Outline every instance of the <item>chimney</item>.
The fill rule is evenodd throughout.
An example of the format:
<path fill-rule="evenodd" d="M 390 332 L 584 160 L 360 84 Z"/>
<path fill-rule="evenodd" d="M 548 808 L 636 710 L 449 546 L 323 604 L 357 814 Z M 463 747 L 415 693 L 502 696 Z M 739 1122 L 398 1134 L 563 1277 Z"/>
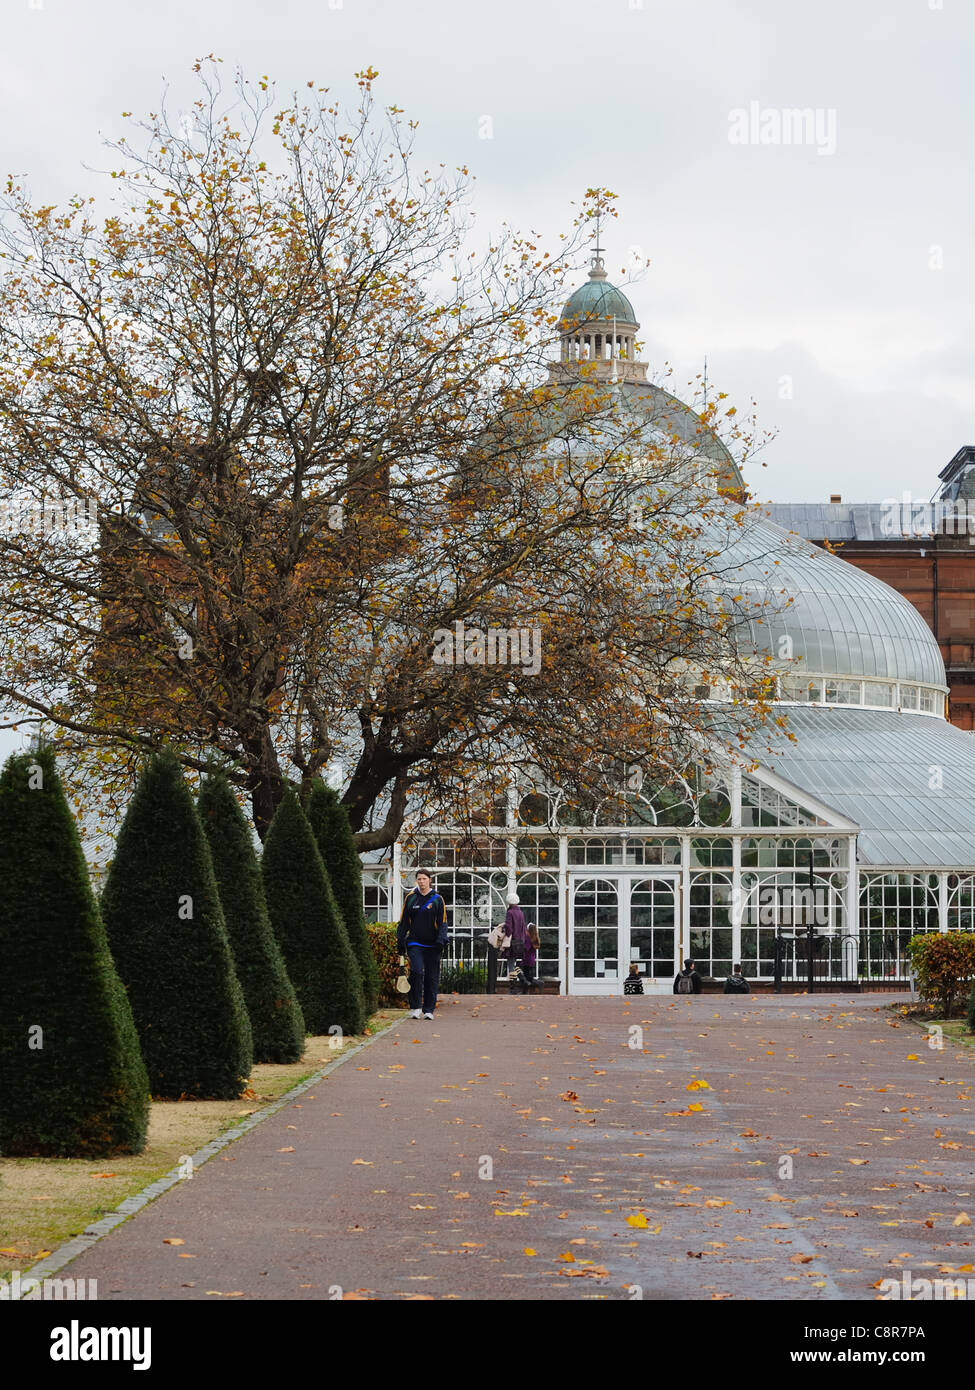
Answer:
<path fill-rule="evenodd" d="M 841 503 L 842 499 L 841 495 L 837 493 L 830 494 L 830 504 L 837 504 Z"/>

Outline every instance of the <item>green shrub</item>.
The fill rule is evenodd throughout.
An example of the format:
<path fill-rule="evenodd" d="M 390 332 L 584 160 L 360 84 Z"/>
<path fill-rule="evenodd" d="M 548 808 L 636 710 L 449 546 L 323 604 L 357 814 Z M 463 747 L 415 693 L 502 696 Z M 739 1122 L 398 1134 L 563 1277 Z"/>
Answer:
<path fill-rule="evenodd" d="M 307 814 L 362 977 L 363 993 L 367 1014 L 371 1014 L 378 1007 L 380 987 L 379 974 L 365 930 L 361 863 L 347 815 L 336 791 L 320 778 L 316 778 L 308 800 Z"/>
<path fill-rule="evenodd" d="M 338 1026 L 346 1036 L 363 1032 L 366 1017 L 360 973 L 310 825 L 292 788 L 288 786 L 268 830 L 262 858 L 262 871 L 270 919 L 310 1033 L 321 1035 Z"/>
<path fill-rule="evenodd" d="M 967 983 L 975 978 L 975 933 L 950 932 L 918 934 L 910 939 L 908 949 L 922 999 L 937 1002 L 942 1017 L 950 1018 L 956 997 L 963 992 Z"/>
<path fill-rule="evenodd" d="M 487 967 L 485 962 L 466 963 L 462 961 L 454 963 L 445 962 L 441 965 L 440 978 L 440 993 L 473 994 L 487 993 Z"/>
<path fill-rule="evenodd" d="M 269 920 L 260 868 L 248 823 L 225 774 L 213 773 L 202 783 L 196 804 L 209 845 L 229 942 L 251 1023 L 255 1062 L 288 1064 L 300 1060 L 305 1046 L 305 1022 Z"/>
<path fill-rule="evenodd" d="M 0 777 L 0 1153 L 8 1157 L 33 1155 L 96 1158 L 144 1150 L 149 1109 L 149 1087 L 129 1004 L 111 959 L 104 926 L 92 892 L 79 836 L 56 770 L 50 749 L 10 757 Z"/>
<path fill-rule="evenodd" d="M 377 968 L 379 980 L 379 1003 L 383 1006 L 405 1006 L 407 996 L 399 994 L 395 988 L 396 979 L 403 971 L 396 942 L 396 924 L 384 923 L 366 924 L 365 931 Z"/>
<path fill-rule="evenodd" d="M 129 804 L 116 844 L 116 853 L 102 895 L 102 909 L 110 946 L 121 978 L 127 988 L 153 1095 L 162 1099 L 236 1099 L 245 1088 L 252 1064 L 252 1034 L 240 985 L 236 977 L 206 836 L 176 757 L 168 751 L 152 756 Z"/>

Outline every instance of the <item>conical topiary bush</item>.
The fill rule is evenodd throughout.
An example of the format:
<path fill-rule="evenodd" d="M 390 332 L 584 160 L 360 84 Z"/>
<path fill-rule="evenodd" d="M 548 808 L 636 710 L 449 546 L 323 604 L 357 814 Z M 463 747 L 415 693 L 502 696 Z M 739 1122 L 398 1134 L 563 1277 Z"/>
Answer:
<path fill-rule="evenodd" d="M 53 752 L 49 749 L 11 756 L 0 775 L 0 1154 L 7 1157 L 34 1155 L 94 1158 L 144 1150 L 149 1109 L 149 1087 L 129 1004 L 112 961 L 77 830 L 57 774 Z"/>
<path fill-rule="evenodd" d="M 245 1089 L 252 1064 L 252 1034 L 240 986 L 236 977 L 206 837 L 176 757 L 164 751 L 151 758 L 128 807 L 102 897 L 102 913 L 120 977 L 127 988 L 153 1095 L 162 1098 L 234 1099 Z"/>
<path fill-rule="evenodd" d="M 360 1033 L 366 1020 L 360 972 L 335 900 L 310 825 L 291 786 L 287 788 L 268 830 L 261 862 L 269 915 L 309 1031 L 321 1035 L 338 1026 L 345 1035 Z"/>
<path fill-rule="evenodd" d="M 250 1018 L 256 1062 L 289 1063 L 300 1060 L 304 1050 L 305 1023 L 268 916 L 262 878 L 250 828 L 225 774 L 213 773 L 205 780 L 198 794 L 197 807 L 209 846 L 232 954 Z"/>
<path fill-rule="evenodd" d="M 309 798 L 307 814 L 341 915 L 361 972 L 366 1010 L 369 1015 L 378 1008 L 380 981 L 379 969 L 370 947 L 364 920 L 361 864 L 347 815 L 336 791 L 320 778 L 316 778 Z"/>

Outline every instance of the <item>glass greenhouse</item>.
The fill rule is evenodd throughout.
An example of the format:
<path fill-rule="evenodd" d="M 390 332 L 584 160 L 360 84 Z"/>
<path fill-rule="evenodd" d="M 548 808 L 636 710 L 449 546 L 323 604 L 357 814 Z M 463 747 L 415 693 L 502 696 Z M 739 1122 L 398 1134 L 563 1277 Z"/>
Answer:
<path fill-rule="evenodd" d="M 430 868 L 451 914 L 454 958 L 466 960 L 505 911 L 505 895 L 514 888 L 541 935 L 539 970 L 567 993 L 620 993 L 631 962 L 637 962 L 647 992 L 670 990 L 683 958 L 692 956 L 702 974 L 720 980 L 739 961 L 751 980 L 807 982 L 811 937 L 815 985 L 881 987 L 908 978 L 907 942 L 914 933 L 975 929 L 975 741 L 945 720 L 947 689 L 940 649 L 923 619 L 909 602 L 879 580 L 773 524 L 756 506 L 719 538 L 718 582 L 730 597 L 771 603 L 771 617 L 744 619 L 744 642 L 777 666 L 776 700 L 788 727 L 753 752 L 755 767 L 731 761 L 687 787 L 685 799 L 648 793 L 632 797 L 623 823 L 570 824 L 557 793 L 511 798 L 502 824 L 467 831 L 440 826 L 398 843 L 384 862 L 364 865 L 366 912 L 370 920 L 395 919 L 418 866 Z M 561 358 L 552 371 L 565 373 L 591 350 L 606 358 L 624 410 L 642 410 L 650 403 L 691 412 L 645 380 L 645 367 L 628 356 L 617 376 L 613 355 L 631 344 L 637 325 L 613 299 L 616 317 L 609 321 L 564 326 Z"/>

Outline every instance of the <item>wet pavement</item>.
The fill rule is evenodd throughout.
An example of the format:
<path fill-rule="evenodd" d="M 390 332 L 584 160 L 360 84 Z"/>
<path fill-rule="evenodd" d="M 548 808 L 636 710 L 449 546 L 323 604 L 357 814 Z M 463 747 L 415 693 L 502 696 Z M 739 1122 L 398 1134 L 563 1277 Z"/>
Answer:
<path fill-rule="evenodd" d="M 98 1279 L 98 1300 L 117 1299 L 698 1299 L 876 1300 L 881 1280 L 975 1274 L 975 1062 L 975 1054 L 947 1042 L 939 1051 L 877 996 L 701 996 L 690 998 L 446 997 L 433 1022 L 404 1020 L 67 1266 L 63 1275 Z"/>

